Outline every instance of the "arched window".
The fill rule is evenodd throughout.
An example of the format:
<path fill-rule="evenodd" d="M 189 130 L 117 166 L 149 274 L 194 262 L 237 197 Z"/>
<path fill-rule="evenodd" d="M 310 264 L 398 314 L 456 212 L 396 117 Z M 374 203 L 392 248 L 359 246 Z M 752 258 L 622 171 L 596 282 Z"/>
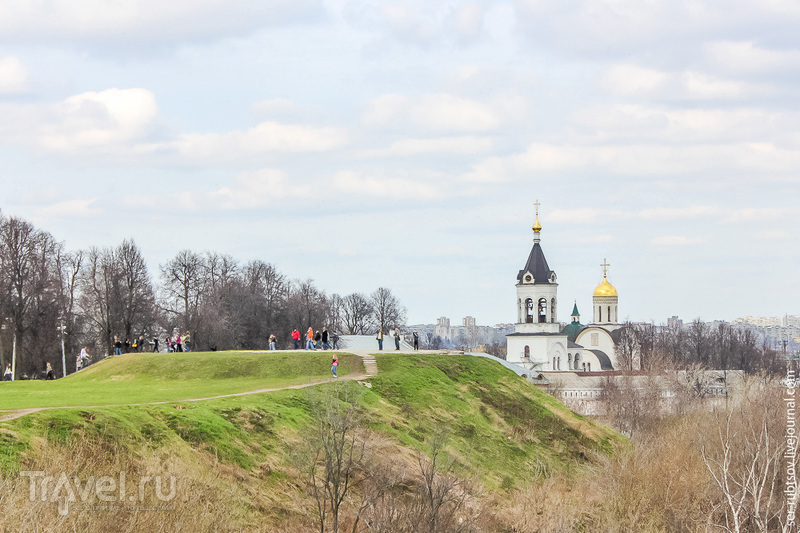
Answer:
<path fill-rule="evenodd" d="M 557 359 L 557 369 L 560 370 L 560 363 L 561 359 L 559 356 Z"/>
<path fill-rule="evenodd" d="M 568 370 L 572 370 L 572 354 L 568 353 L 568 361 L 567 359 L 568 365 Z"/>
<path fill-rule="evenodd" d="M 526 323 L 534 323 L 534 309 L 533 300 L 529 297 L 526 301 Z"/>
<path fill-rule="evenodd" d="M 538 302 L 538 323 L 547 323 L 547 300 L 544 298 L 540 298 Z"/>
<path fill-rule="evenodd" d="M 554 356 L 553 361 L 552 370 L 556 370 L 556 359 Z"/>
<path fill-rule="evenodd" d="M 611 308 L 612 307 L 608 306 L 608 321 L 611 322 Z"/>
<path fill-rule="evenodd" d="M 591 372 L 591 363 L 589 362 L 587 362 L 587 371 Z"/>
<path fill-rule="evenodd" d="M 556 305 L 555 298 L 552 298 L 551 300 L 550 313 L 551 317 L 550 318 L 550 322 L 555 324 L 556 320 L 556 315 L 555 317 L 556 309 Z"/>
<path fill-rule="evenodd" d="M 602 307 L 600 306 L 598 306 L 598 322 L 602 323 Z"/>
<path fill-rule="evenodd" d="M 524 348 L 524 358 L 529 359 L 530 357 L 530 348 L 527 344 Z"/>

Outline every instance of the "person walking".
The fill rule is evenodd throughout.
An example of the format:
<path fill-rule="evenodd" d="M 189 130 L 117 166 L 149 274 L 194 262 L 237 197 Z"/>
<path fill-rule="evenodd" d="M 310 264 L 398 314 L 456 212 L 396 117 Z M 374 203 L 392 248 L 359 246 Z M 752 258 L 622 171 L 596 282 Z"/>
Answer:
<path fill-rule="evenodd" d="M 186 331 L 183 337 L 183 344 L 184 350 L 185 352 L 189 352 L 191 351 L 190 340 L 190 332 Z"/>
<path fill-rule="evenodd" d="M 313 328 L 309 327 L 307 333 L 306 338 L 307 336 L 306 350 L 314 350 L 314 345 L 313 341 L 314 337 L 314 333 Z"/>
<path fill-rule="evenodd" d="M 46 375 L 45 379 L 47 380 L 51 380 L 55 379 L 53 369 L 49 361 L 46 364 Z"/>
<path fill-rule="evenodd" d="M 400 351 L 400 335 L 399 328 L 396 327 L 393 334 L 395 342 L 396 350 Z"/>
<path fill-rule="evenodd" d="M 90 356 L 85 346 L 81 348 L 81 351 L 79 357 L 81 364 L 81 368 L 86 368 L 89 364 Z"/>
<path fill-rule="evenodd" d="M 5 381 L 13 381 L 13 375 L 12 368 L 10 363 L 8 363 L 6 367 L 4 372 L 3 379 Z"/>
<path fill-rule="evenodd" d="M 414 351 L 419 350 L 419 336 L 417 331 L 413 331 L 413 347 Z"/>
<path fill-rule="evenodd" d="M 269 350 L 275 351 L 276 349 L 276 345 L 277 339 L 275 335 L 271 334 L 269 337 Z"/>
<path fill-rule="evenodd" d="M 332 346 L 334 350 L 338 350 L 339 335 L 334 331 L 331 337 L 332 342 Z"/>
<path fill-rule="evenodd" d="M 154 337 L 153 340 L 152 345 L 153 343 L 153 348 L 152 352 L 155 353 L 159 352 L 159 339 L 156 337 Z"/>
<path fill-rule="evenodd" d="M 122 343 L 118 336 L 115 336 L 114 341 L 115 355 L 121 355 L 122 353 Z"/>
<path fill-rule="evenodd" d="M 291 335 L 292 338 L 294 343 L 294 350 L 298 350 L 300 346 L 300 341 L 301 337 L 300 333 L 297 328 L 294 328 Z"/>
<path fill-rule="evenodd" d="M 314 341 L 315 349 L 320 349 L 322 348 L 321 341 L 322 336 L 320 331 L 318 330 L 317 330 L 314 336 Z"/>
<path fill-rule="evenodd" d="M 181 334 L 182 333 L 177 333 L 175 337 L 175 351 L 179 352 L 183 352 L 183 348 L 182 346 L 183 340 Z"/>
<path fill-rule="evenodd" d="M 379 350 L 383 350 L 383 332 L 382 328 L 379 328 L 377 332 L 376 338 L 378 342 L 378 344 Z"/>
<path fill-rule="evenodd" d="M 330 349 L 329 340 L 329 334 L 326 327 L 323 327 L 322 334 L 322 346 L 324 350 L 326 350 Z"/>
<path fill-rule="evenodd" d="M 338 377 L 337 372 L 338 363 L 338 359 L 336 355 L 334 354 L 332 358 L 332 363 L 331 370 L 335 378 Z"/>

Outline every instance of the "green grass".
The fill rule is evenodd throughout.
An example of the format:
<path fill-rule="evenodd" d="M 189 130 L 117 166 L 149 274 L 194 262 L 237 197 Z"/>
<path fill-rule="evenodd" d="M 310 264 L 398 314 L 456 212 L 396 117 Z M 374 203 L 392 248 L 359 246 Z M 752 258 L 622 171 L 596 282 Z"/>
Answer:
<path fill-rule="evenodd" d="M 416 451 L 428 451 L 433 433 L 445 429 L 449 435 L 447 449 L 459 475 L 478 477 L 489 490 L 505 490 L 552 470 L 569 471 L 573 465 L 586 463 L 594 453 L 608 453 L 619 437 L 608 429 L 577 416 L 555 400 L 492 360 L 461 355 L 427 355 L 385 354 L 377 356 L 379 375 L 370 379 L 371 390 L 349 380 L 281 391 L 184 403 L 180 399 L 307 383 L 329 376 L 330 353 L 253 354 L 227 353 L 131 355 L 113 358 L 66 379 L 50 382 L 1 384 L 0 405 L 11 403 L 17 408 L 51 405 L 146 403 L 168 397 L 170 404 L 46 410 L 0 424 L 0 471 L 16 471 L 36 438 L 68 445 L 75 439 L 88 437 L 110 442 L 134 455 L 147 448 L 155 452 L 189 450 L 208 453 L 219 461 L 253 472 L 267 460 L 286 464 L 292 451 L 286 442 L 294 442 L 311 420 L 311 395 L 331 387 L 352 387 L 359 392 L 367 426 L 400 446 Z M 362 372 L 361 360 L 356 356 L 340 355 L 340 374 Z M 26 393 L 19 399 L 14 390 Z"/>
<path fill-rule="evenodd" d="M 493 488 L 502 487 L 505 479 L 525 480 L 551 469 L 568 470 L 573 464 L 585 462 L 592 454 L 609 452 L 618 437 L 614 432 L 578 417 L 549 395 L 534 387 L 498 363 L 485 358 L 463 356 L 389 355 L 376 356 L 380 371 L 378 376 L 372 379 L 372 391 L 393 407 L 377 407 L 373 423 L 409 446 L 425 448 L 433 432 L 445 428 L 450 434 L 450 446 L 459 465 L 466 472 L 483 472 Z"/>
<path fill-rule="evenodd" d="M 47 407 L 121 405 L 203 398 L 245 392 L 267 388 L 278 388 L 309 383 L 330 377 L 330 352 L 255 353 L 239 352 L 192 352 L 168 354 L 128 354 L 106 359 L 66 378 L 53 381 L 21 381 L 0 383 L 0 410 Z M 364 372 L 361 359 L 354 355 L 339 354 L 340 364 L 338 371 L 340 375 Z"/>

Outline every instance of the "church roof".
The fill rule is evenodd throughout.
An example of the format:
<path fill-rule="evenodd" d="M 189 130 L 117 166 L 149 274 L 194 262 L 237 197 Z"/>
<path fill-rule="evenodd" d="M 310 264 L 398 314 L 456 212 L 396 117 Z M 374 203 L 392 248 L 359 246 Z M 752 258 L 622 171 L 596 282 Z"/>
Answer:
<path fill-rule="evenodd" d="M 530 272 L 534 278 L 534 284 L 549 284 L 551 276 L 554 272 L 550 270 L 539 242 L 535 242 L 524 268 L 518 272 L 517 280 L 521 282 L 525 273 Z"/>
<path fill-rule="evenodd" d="M 580 317 L 580 314 L 577 307 L 577 303 L 575 302 L 571 316 L 575 317 L 576 316 Z"/>
<path fill-rule="evenodd" d="M 568 340 L 574 342 L 577 338 L 578 334 L 586 327 L 577 321 L 573 321 L 561 330 L 561 333 L 567 335 Z"/>
<path fill-rule="evenodd" d="M 589 350 L 596 356 L 599 361 L 601 365 L 601 370 L 612 370 L 614 369 L 610 359 L 606 353 L 600 350 Z"/>

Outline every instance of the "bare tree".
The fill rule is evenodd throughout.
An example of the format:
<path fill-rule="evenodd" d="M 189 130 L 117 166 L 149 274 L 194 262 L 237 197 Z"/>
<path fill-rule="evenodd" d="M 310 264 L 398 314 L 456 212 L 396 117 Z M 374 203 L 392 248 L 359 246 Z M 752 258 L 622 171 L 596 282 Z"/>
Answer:
<path fill-rule="evenodd" d="M 196 343 L 199 335 L 197 331 L 198 311 L 205 287 L 205 264 L 202 256 L 189 250 L 183 250 L 165 264 L 160 266 L 161 286 L 164 292 L 162 299 L 162 306 L 167 312 L 171 313 L 176 326 L 188 328 L 191 332 Z"/>
<path fill-rule="evenodd" d="M 701 446 L 702 458 L 721 497 L 711 518 L 717 528 L 730 532 L 787 530 L 785 524 L 781 524 L 786 503 L 782 490 L 783 486 L 781 475 L 783 465 L 781 461 L 786 445 L 781 425 L 763 397 L 759 404 L 746 406 L 744 410 L 725 413 L 717 419 L 717 442 L 703 442 Z M 792 470 L 796 469 L 796 455 L 791 457 Z M 715 519 L 717 508 L 721 511 L 721 519 Z"/>
<path fill-rule="evenodd" d="M 634 326 L 630 322 L 626 322 L 620 330 L 619 340 L 616 349 L 616 358 L 621 370 L 629 372 L 635 370 L 638 366 L 637 361 L 639 348 L 637 335 Z"/>
<path fill-rule="evenodd" d="M 363 469 L 366 447 L 366 442 L 359 430 L 362 413 L 359 405 L 360 391 L 351 384 L 336 384 L 323 390 L 320 395 L 310 397 L 312 423 L 305 435 L 305 454 L 300 457 L 300 465 L 305 477 L 306 484 L 314 500 L 316 507 L 316 516 L 320 533 L 327 531 L 338 532 L 340 513 L 343 503 L 358 480 L 359 474 Z"/>
<path fill-rule="evenodd" d="M 373 309 L 369 299 L 364 295 L 360 293 L 353 293 L 344 297 L 342 303 L 342 316 L 344 323 L 344 329 L 348 334 L 355 335 L 363 335 L 371 332 L 373 326 L 371 322 L 371 318 L 373 314 Z"/>
<path fill-rule="evenodd" d="M 386 333 L 391 328 L 398 327 L 405 322 L 406 310 L 399 301 L 392 293 L 390 289 L 382 287 L 372 293 L 370 297 L 370 302 L 372 307 L 375 326 L 380 328 Z"/>
<path fill-rule="evenodd" d="M 80 331 L 83 320 L 77 311 L 78 289 L 82 264 L 84 259 L 84 253 L 80 251 L 70 253 L 59 249 L 56 258 L 56 270 L 59 279 L 60 297 L 60 322 L 61 334 L 64 338 L 65 351 L 70 354 L 74 353 L 78 345 L 76 334 Z"/>
<path fill-rule="evenodd" d="M 152 334 L 156 323 L 155 295 L 149 272 L 141 252 L 133 240 L 124 240 L 114 252 L 113 257 L 119 268 L 121 277 L 119 291 L 122 331 L 126 338 L 132 339 L 137 335 Z"/>
<path fill-rule="evenodd" d="M 58 306 L 58 291 L 54 260 L 59 248 L 50 234 L 36 229 L 31 223 L 16 217 L 0 220 L 0 275 L 5 298 L 7 299 L 13 331 L 13 343 L 19 363 L 28 371 L 32 371 L 42 363 L 42 353 L 50 350 L 40 345 L 35 351 L 28 351 L 24 344 L 26 333 L 40 334 L 40 340 L 53 342 Z M 18 370 L 14 364 L 15 380 Z M 44 325 L 43 320 L 50 321 L 49 325 Z M 38 358 L 33 355 L 38 353 Z"/>

